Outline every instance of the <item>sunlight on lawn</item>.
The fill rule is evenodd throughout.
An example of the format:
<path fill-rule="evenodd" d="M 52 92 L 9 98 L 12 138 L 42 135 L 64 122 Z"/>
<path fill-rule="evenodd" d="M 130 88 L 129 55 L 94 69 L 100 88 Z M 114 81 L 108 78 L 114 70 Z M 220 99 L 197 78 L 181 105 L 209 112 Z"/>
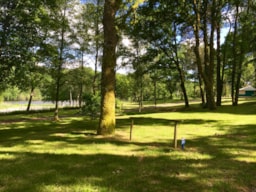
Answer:
<path fill-rule="evenodd" d="M 17 157 L 13 154 L 11 154 L 7 152 L 1 151 L 2 154 L 0 154 L 0 160 L 13 160 Z"/>
<path fill-rule="evenodd" d="M 80 191 L 87 192 L 106 192 L 109 190 L 102 188 L 97 187 L 99 186 L 94 186 L 87 181 L 89 180 L 85 180 L 83 181 L 79 181 L 79 183 L 77 184 L 72 184 L 74 185 L 68 184 L 64 187 L 63 185 L 56 185 L 58 184 L 52 185 L 43 185 L 39 187 L 39 191 L 42 192 L 64 192 L 62 191 L 69 192 L 76 192 Z M 70 189 L 71 190 L 66 190 L 66 189 Z M 92 182 L 91 179 L 90 182 Z"/>
<path fill-rule="evenodd" d="M 0 165 L 0 191 L 53 192 L 130 192 L 139 191 L 152 192 L 159 191 L 164 192 L 175 191 L 252 191 L 256 189 L 255 178 L 256 153 L 255 149 L 256 121 L 255 114 L 247 114 L 247 110 L 234 113 L 221 108 L 220 112 L 216 111 L 209 112 L 202 109 L 192 111 L 162 112 L 146 114 L 136 114 L 117 117 L 117 128 L 114 136 L 99 136 L 94 133 L 97 126 L 97 121 L 92 121 L 84 117 L 70 117 L 64 118 L 59 122 L 53 122 L 43 119 L 31 119 L 27 118 L 17 122 L 8 120 L 0 124 Z M 178 149 L 173 149 L 173 142 L 174 124 L 173 120 L 180 120 L 177 129 Z M 180 148 L 180 141 L 183 136 L 186 140 L 185 151 Z M 131 117 L 133 121 L 132 140 L 130 140 Z"/>

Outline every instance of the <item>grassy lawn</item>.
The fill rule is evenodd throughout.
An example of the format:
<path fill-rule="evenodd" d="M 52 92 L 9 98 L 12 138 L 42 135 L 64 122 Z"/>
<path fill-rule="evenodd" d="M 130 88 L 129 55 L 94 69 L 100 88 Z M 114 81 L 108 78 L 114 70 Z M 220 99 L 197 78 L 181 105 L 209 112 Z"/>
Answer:
<path fill-rule="evenodd" d="M 216 111 L 208 111 L 195 106 L 185 110 L 180 106 L 162 106 L 156 109 L 150 107 L 140 114 L 130 111 L 117 117 L 117 127 L 115 136 L 107 137 L 98 136 L 94 134 L 98 123 L 83 117 L 75 115 L 76 111 L 61 111 L 63 117 L 59 123 L 51 121 L 52 113 L 42 113 L 11 115 L 0 115 L 0 191 L 7 192 L 112 192 L 173 192 L 178 191 L 201 192 L 205 191 L 228 192 L 256 192 L 256 101 L 247 101 L 236 107 L 225 105 Z M 178 127 L 178 139 L 186 138 L 185 150 L 172 148 L 173 130 L 173 119 L 182 120 Z M 132 140 L 129 140 L 129 131 L 132 116 L 134 122 Z"/>

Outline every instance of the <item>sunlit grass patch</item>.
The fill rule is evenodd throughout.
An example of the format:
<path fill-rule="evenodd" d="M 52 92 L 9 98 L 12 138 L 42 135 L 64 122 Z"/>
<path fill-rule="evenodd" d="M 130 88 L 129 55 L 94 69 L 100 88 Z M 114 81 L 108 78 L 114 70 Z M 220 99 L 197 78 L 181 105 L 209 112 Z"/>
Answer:
<path fill-rule="evenodd" d="M 82 116 L 74 115 L 75 111 L 66 112 L 58 123 L 50 119 L 51 113 L 42 114 L 14 115 L 5 119 L 1 115 L 0 122 L 0 191 L 14 192 L 23 191 L 29 192 L 68 191 L 84 192 L 88 191 L 111 192 L 126 192 L 143 191 L 147 192 L 192 191 L 253 191 L 256 187 L 255 181 L 256 163 L 255 141 L 256 129 L 255 130 L 256 120 L 254 113 L 249 114 L 244 105 L 234 112 L 232 107 L 224 106 L 216 111 L 207 111 L 203 109 L 168 111 L 169 109 L 152 113 L 126 115 L 117 117 L 117 125 L 115 135 L 109 136 L 99 136 L 95 134 L 98 122 Z M 178 149 L 173 148 L 173 136 L 174 124 L 173 120 L 179 120 L 177 129 L 178 139 Z M 186 140 L 185 150 L 180 149 L 180 140 L 183 136 Z M 133 122 L 132 137 L 130 141 L 130 128 L 132 118 Z"/>
<path fill-rule="evenodd" d="M 0 160 L 15 160 L 16 156 L 15 155 L 8 152 L 6 152 L 2 151 L 0 155 Z"/>
<path fill-rule="evenodd" d="M 93 185 L 89 183 L 93 181 L 90 180 L 85 180 L 87 181 L 81 181 L 77 183 L 79 184 L 71 184 L 67 185 L 64 187 L 61 185 L 56 184 L 44 186 L 39 187 L 39 192 L 50 192 L 48 191 L 57 192 L 64 192 L 62 191 L 69 192 L 108 192 L 108 189 L 102 187 L 102 188 L 97 186 L 93 186 Z"/>

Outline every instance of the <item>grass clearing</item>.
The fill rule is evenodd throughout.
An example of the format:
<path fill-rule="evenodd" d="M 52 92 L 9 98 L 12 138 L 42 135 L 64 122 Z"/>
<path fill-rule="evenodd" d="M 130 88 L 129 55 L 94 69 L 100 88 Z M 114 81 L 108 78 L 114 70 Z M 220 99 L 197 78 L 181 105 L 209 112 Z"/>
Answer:
<path fill-rule="evenodd" d="M 127 114 L 117 116 L 117 127 L 115 136 L 104 137 L 95 135 L 95 130 L 99 122 L 75 115 L 76 111 L 61 111 L 63 117 L 59 123 L 51 121 L 51 113 L 37 113 L 0 116 L 0 191 L 7 192 L 17 192 L 21 191 L 32 192 L 137 192 L 143 192 L 198 191 L 212 192 L 226 191 L 256 192 L 256 103 L 247 101 L 236 107 L 226 105 L 212 112 L 193 106 L 189 109 L 175 108 L 175 106 L 163 106 L 159 109 L 147 109 L 144 114 L 137 114 L 131 111 Z M 184 151 L 172 148 L 173 132 L 173 119 L 183 120 L 178 126 L 178 139 L 186 138 L 186 146 Z M 129 140 L 129 129 L 131 121 L 131 116 L 134 120 L 132 141 Z"/>

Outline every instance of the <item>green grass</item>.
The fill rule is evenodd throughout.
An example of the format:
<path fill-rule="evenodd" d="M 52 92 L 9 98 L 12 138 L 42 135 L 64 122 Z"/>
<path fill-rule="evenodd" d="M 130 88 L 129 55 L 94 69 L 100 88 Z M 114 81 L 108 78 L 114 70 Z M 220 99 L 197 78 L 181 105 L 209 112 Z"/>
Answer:
<path fill-rule="evenodd" d="M 8 109 L 13 109 L 13 111 L 18 110 L 18 111 L 25 110 L 26 110 L 28 103 L 28 101 L 24 102 L 12 102 L 14 103 L 10 102 L 1 102 L 0 100 L 0 110 L 4 112 L 4 111 L 8 112 Z M 47 109 L 54 108 L 54 103 L 48 103 L 50 102 L 46 103 L 36 104 L 32 101 L 30 108 L 30 109 L 35 110 L 41 109 L 43 108 Z"/>
<path fill-rule="evenodd" d="M 199 192 L 204 191 L 251 192 L 256 191 L 256 101 L 247 101 L 236 107 L 225 105 L 216 111 L 209 111 L 199 108 L 197 104 L 192 105 L 190 109 L 184 109 L 180 106 L 162 106 L 157 109 L 148 107 L 140 115 L 132 111 L 117 117 L 117 128 L 114 136 L 102 137 L 94 134 L 98 123 L 90 120 L 85 117 L 77 116 L 75 110 L 61 110 L 62 119 L 59 123 L 51 121 L 52 112 L 42 113 L 21 114 L 0 116 L 0 191 L 7 192 L 97 192 L 154 192 L 191 191 Z M 173 119 L 182 121 L 178 126 L 178 139 L 186 138 L 186 147 L 184 151 L 172 148 L 173 132 Z M 132 141 L 129 140 L 130 117 L 134 119 Z"/>

